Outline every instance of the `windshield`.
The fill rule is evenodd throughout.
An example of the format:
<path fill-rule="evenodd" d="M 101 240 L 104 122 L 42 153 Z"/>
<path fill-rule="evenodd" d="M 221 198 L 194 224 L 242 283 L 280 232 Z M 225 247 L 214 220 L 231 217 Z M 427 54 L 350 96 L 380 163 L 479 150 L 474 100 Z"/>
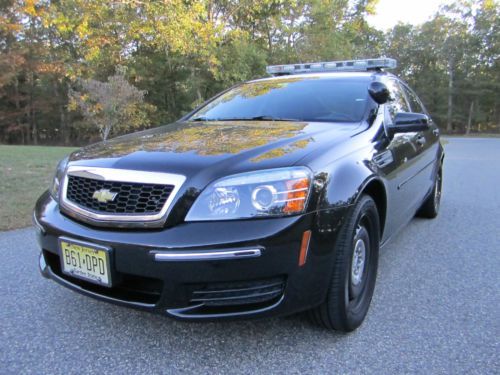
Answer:
<path fill-rule="evenodd" d="M 257 120 L 325 122 L 358 122 L 362 120 L 366 109 L 368 98 L 368 79 L 361 79 L 330 77 L 306 77 L 290 77 L 291 78 L 246 83 L 232 89 L 222 95 L 202 108 L 190 117 L 189 121 Z"/>

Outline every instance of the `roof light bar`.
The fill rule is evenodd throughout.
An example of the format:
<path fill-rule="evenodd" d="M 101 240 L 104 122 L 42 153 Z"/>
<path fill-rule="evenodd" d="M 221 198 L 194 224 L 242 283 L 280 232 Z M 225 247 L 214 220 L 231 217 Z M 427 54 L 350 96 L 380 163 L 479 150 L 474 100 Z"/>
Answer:
<path fill-rule="evenodd" d="M 336 61 L 298 64 L 276 65 L 266 67 L 266 73 L 273 75 L 286 75 L 303 73 L 316 72 L 352 71 L 362 71 L 375 70 L 384 68 L 389 69 L 394 69 L 397 65 L 397 60 L 390 58 L 374 58 L 376 59 L 353 60 Z"/>

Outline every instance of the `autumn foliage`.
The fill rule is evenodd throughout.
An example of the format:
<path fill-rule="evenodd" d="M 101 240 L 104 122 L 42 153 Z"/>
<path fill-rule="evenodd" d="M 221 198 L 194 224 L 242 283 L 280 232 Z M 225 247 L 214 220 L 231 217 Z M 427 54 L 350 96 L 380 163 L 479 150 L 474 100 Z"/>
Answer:
<path fill-rule="evenodd" d="M 139 129 L 160 125 L 173 121 L 216 93 L 236 83 L 265 75 L 266 64 L 386 56 L 397 58 L 400 64 L 397 72 L 414 87 L 441 128 L 449 132 L 500 132 L 500 115 L 498 93 L 500 89 L 499 4 L 493 0 L 459 1 L 440 10 L 431 20 L 419 26 L 399 25 L 386 32 L 374 29 L 366 21 L 377 0 L 189 0 L 148 1 L 136 0 L 99 1 L 95 0 L 8 0 L 0 2 L 0 143 L 79 145 Z"/>

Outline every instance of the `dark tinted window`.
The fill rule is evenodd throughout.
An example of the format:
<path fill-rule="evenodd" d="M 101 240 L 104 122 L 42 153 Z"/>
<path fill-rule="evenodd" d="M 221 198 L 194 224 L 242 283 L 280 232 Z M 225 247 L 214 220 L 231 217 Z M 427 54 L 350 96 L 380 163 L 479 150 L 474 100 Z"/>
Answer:
<path fill-rule="evenodd" d="M 243 119 L 249 119 L 261 116 L 302 121 L 335 122 L 358 122 L 362 120 L 366 109 L 368 96 L 367 92 L 368 78 L 321 78 L 313 77 L 307 78 L 289 77 L 289 78 L 247 83 L 230 90 L 194 114 L 190 119 L 202 118 L 208 120 Z"/>
<path fill-rule="evenodd" d="M 405 86 L 403 84 L 403 88 L 409 103 L 412 112 L 421 113 L 425 113 L 425 112 L 419 100 L 415 94 L 409 89 Z"/>
<path fill-rule="evenodd" d="M 387 107 L 390 115 L 393 120 L 395 115 L 398 112 L 410 112 L 409 107 L 401 87 L 396 80 L 391 80 L 387 81 L 387 86 L 391 94 L 391 98 L 388 103 Z"/>

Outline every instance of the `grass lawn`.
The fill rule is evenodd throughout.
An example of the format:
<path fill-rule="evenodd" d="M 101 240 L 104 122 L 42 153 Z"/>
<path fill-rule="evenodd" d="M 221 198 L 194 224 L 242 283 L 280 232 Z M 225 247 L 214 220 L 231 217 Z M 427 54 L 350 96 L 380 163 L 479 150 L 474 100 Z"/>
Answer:
<path fill-rule="evenodd" d="M 0 231 L 24 227 L 31 225 L 31 216 L 36 200 L 48 187 L 58 161 L 75 149 L 74 148 L 64 147 L 20 146 L 0 145 Z"/>

